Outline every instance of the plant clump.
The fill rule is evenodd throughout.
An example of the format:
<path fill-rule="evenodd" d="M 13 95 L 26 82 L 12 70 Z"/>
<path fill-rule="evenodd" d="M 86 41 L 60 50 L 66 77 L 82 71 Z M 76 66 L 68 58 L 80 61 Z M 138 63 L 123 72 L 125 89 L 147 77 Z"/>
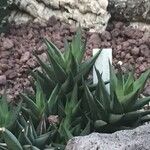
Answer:
<path fill-rule="evenodd" d="M 94 66 L 94 64 L 101 51 L 91 58 L 87 60 L 82 59 L 86 48 L 81 36 L 81 30 L 80 28 L 71 43 L 65 42 L 65 50 L 63 54 L 51 41 L 50 43 L 47 39 L 43 39 L 47 46 L 47 54 L 49 59 L 48 63 L 43 63 L 34 51 L 34 53 L 43 71 L 30 71 L 34 79 L 32 86 L 34 90 L 35 95 L 27 91 L 20 94 L 21 101 L 15 109 L 15 118 L 13 122 L 15 130 L 8 127 L 4 122 L 0 127 L 0 134 L 2 135 L 0 139 L 0 149 L 5 150 L 9 149 L 16 150 L 28 150 L 32 148 L 36 150 L 57 149 L 64 149 L 68 140 L 75 136 L 81 136 L 89 134 L 92 132 L 106 132 L 110 133 L 118 130 L 134 128 L 150 120 L 149 116 L 150 112 L 149 110 L 140 110 L 150 101 L 150 97 L 141 98 L 140 95 L 150 75 L 150 70 L 148 70 L 137 79 L 134 78 L 134 72 L 124 73 L 120 72 L 116 74 L 110 64 L 110 81 L 105 83 L 102 79 L 102 74 L 96 69 L 98 80 L 98 84 L 93 84 L 91 80 L 88 79 L 89 74 Z M 12 111 L 8 109 L 7 103 L 2 98 L 1 103 L 1 110 L 6 111 L 7 115 L 2 118 L 7 121 L 11 116 L 7 118 Z M 106 89 L 106 84 L 109 84 L 110 90 Z M 0 116 L 2 116 L 4 112 L 0 111 Z"/>

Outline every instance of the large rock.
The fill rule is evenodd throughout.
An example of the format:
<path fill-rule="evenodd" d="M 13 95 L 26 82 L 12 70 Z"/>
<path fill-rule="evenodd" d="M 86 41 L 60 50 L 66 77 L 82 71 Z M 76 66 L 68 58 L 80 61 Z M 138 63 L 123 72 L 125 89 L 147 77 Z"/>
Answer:
<path fill-rule="evenodd" d="M 150 0 L 109 0 L 109 2 L 108 9 L 112 16 L 112 19 L 117 20 L 124 20 L 132 22 L 143 22 L 148 23 L 150 20 Z"/>
<path fill-rule="evenodd" d="M 32 19 L 35 21 L 44 22 L 48 21 L 51 16 L 56 16 L 62 20 L 66 21 L 68 23 L 80 23 L 82 27 L 91 28 L 94 32 L 94 30 L 100 32 L 104 31 L 107 25 L 107 23 L 110 17 L 109 13 L 107 12 L 108 0 L 40 0 L 42 1 L 36 0 L 14 0 L 14 3 L 17 5 L 19 9 L 27 13 L 25 14 L 23 13 L 13 12 L 10 18 L 10 20 L 19 21 L 21 24 L 24 20 L 25 22 Z"/>
<path fill-rule="evenodd" d="M 93 133 L 89 135 L 81 137 L 76 137 L 70 140 L 67 145 L 65 150 L 149 150 L 150 148 L 150 124 L 148 124 L 135 128 L 137 129 L 129 130 L 119 131 L 112 134 L 105 134 Z"/>
<path fill-rule="evenodd" d="M 13 11 L 11 17 L 10 16 L 10 21 L 14 21 L 18 23 L 24 23 L 31 20 L 37 21 L 42 23 L 47 21 L 52 15 L 56 16 L 62 20 L 64 20 L 67 22 L 71 23 L 75 23 L 80 22 L 83 27 L 93 28 L 97 31 L 100 32 L 104 30 L 110 17 L 109 12 L 111 15 L 111 20 L 127 21 L 131 22 L 131 25 L 136 28 L 142 29 L 146 29 L 150 30 L 150 0 L 14 0 L 14 2 L 19 9 L 19 11 Z"/>
<path fill-rule="evenodd" d="M 127 21 L 131 23 L 130 25 L 141 30 L 150 30 L 150 0 L 109 0 L 108 10 L 111 15 L 111 19 L 113 20 L 122 21 Z"/>

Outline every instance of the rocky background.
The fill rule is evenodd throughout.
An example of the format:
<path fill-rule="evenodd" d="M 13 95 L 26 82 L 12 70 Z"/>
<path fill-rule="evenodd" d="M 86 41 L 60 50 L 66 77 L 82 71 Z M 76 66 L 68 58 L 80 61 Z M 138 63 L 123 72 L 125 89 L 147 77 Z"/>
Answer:
<path fill-rule="evenodd" d="M 30 78 L 29 69 L 34 69 L 39 67 L 38 63 L 32 53 L 33 50 L 36 50 L 38 54 L 43 61 L 47 61 L 47 57 L 45 52 L 46 46 L 42 43 L 42 38 L 45 37 L 52 41 L 63 51 L 64 37 L 70 41 L 75 33 L 76 29 L 75 25 L 70 25 L 61 21 L 56 19 L 55 17 L 51 17 L 46 25 L 41 25 L 37 23 L 30 23 L 18 25 L 12 24 L 9 29 L 7 33 L 0 35 L 0 92 L 1 94 L 6 86 L 9 100 L 17 100 L 19 92 L 22 92 L 24 88 L 31 89 L 29 80 Z M 150 31 L 142 31 L 131 27 L 124 23 L 120 22 L 111 22 L 107 27 L 106 31 L 99 33 L 93 33 L 89 32 L 89 29 L 83 29 L 83 37 L 87 38 L 86 53 L 85 58 L 90 57 L 92 53 L 92 48 L 104 48 L 111 47 L 113 50 L 113 60 L 114 64 L 118 64 L 118 60 L 123 62 L 122 68 L 124 71 L 132 69 L 132 67 L 135 67 L 137 76 L 144 71 L 150 67 Z M 150 95 L 150 83 L 149 83 L 144 93 L 146 95 Z"/>
<path fill-rule="evenodd" d="M 133 26 L 141 29 L 141 28 L 145 29 L 146 28 L 150 29 L 150 1 L 148 0 L 91 0 L 37 0 L 13 0 L 16 7 L 15 8 L 11 15 L 10 20 L 14 20 L 17 23 L 26 22 L 30 20 L 37 22 L 43 22 L 41 23 L 47 22 L 51 16 L 55 15 L 56 16 L 62 20 L 68 23 L 73 23 L 75 24 L 79 22 L 83 27 L 87 27 L 99 32 L 103 31 L 107 25 L 107 23 L 110 18 L 110 15 L 112 20 L 125 21 L 129 21 Z"/>

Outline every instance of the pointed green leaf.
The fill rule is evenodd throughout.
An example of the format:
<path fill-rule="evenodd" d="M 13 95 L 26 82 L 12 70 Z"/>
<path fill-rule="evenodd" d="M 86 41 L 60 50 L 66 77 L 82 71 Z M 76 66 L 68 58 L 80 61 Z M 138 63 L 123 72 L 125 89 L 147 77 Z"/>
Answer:
<path fill-rule="evenodd" d="M 25 101 L 25 102 L 32 111 L 38 116 L 39 114 L 39 110 L 35 103 L 27 96 L 26 95 L 21 93 L 20 95 L 23 101 Z"/>
<path fill-rule="evenodd" d="M 150 102 L 150 95 L 149 97 L 141 98 L 142 99 L 137 99 L 137 100 L 133 106 L 132 105 L 132 109 L 133 111 L 141 109 L 141 108 Z"/>
<path fill-rule="evenodd" d="M 58 62 L 50 55 L 49 55 L 51 62 L 51 64 L 54 70 L 55 74 L 56 77 L 58 81 L 62 83 L 66 80 L 67 76 L 65 71 L 59 63 L 58 65 Z"/>
<path fill-rule="evenodd" d="M 94 128 L 99 129 L 108 124 L 106 123 L 108 122 L 106 122 L 102 120 L 96 120 L 94 123 Z"/>
<path fill-rule="evenodd" d="M 59 66 L 60 64 L 63 69 L 65 67 L 65 63 L 63 55 L 57 47 L 51 42 L 46 39 L 44 39 L 44 41 L 46 44 L 48 48 L 48 50 L 47 50 L 50 56 L 51 55 L 55 60 L 56 61 L 59 63 Z"/>
<path fill-rule="evenodd" d="M 82 79 L 82 77 L 87 77 L 89 73 L 93 67 L 94 64 L 96 60 L 101 52 L 100 50 L 97 54 L 88 60 L 82 63 L 79 67 L 79 72 L 77 76 L 76 75 L 75 80 L 76 82 Z"/>
<path fill-rule="evenodd" d="M 15 150 L 23 150 L 21 145 L 15 136 L 8 130 L 4 128 L 0 128 L 1 132 L 2 131 L 5 143 L 7 144 L 8 149 Z"/>

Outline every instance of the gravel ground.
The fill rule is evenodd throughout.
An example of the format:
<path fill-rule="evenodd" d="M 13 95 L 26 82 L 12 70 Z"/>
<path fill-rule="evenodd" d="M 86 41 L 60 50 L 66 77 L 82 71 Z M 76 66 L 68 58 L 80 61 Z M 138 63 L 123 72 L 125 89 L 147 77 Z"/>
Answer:
<path fill-rule="evenodd" d="M 36 23 L 31 23 L 19 25 L 12 24 L 9 29 L 7 33 L 0 35 L 0 92 L 1 94 L 7 85 L 7 92 L 10 100 L 14 100 L 18 98 L 18 94 L 23 91 L 24 88 L 31 89 L 30 85 L 28 73 L 28 69 L 34 69 L 38 67 L 36 60 L 32 53 L 33 50 L 36 50 L 38 54 L 43 61 L 47 61 L 47 57 L 45 52 L 46 46 L 42 43 L 42 38 L 45 37 L 52 41 L 62 50 L 63 50 L 64 37 L 70 41 L 75 33 L 76 29 L 73 25 L 71 26 L 52 17 L 49 21 L 45 26 Z M 88 29 L 84 29 L 83 36 L 87 38 L 86 55 L 85 57 L 90 57 L 92 52 L 92 48 L 104 48 L 111 47 L 113 50 L 113 61 L 115 65 L 119 61 L 123 61 L 122 69 L 125 70 L 131 69 L 133 66 L 135 67 L 137 76 L 144 71 L 150 67 L 150 33 L 146 31 L 141 31 L 133 28 L 121 22 L 114 22 L 109 24 L 106 31 L 101 34 L 95 33 L 89 33 Z M 148 83 L 144 93 L 150 96 L 150 83 Z"/>

